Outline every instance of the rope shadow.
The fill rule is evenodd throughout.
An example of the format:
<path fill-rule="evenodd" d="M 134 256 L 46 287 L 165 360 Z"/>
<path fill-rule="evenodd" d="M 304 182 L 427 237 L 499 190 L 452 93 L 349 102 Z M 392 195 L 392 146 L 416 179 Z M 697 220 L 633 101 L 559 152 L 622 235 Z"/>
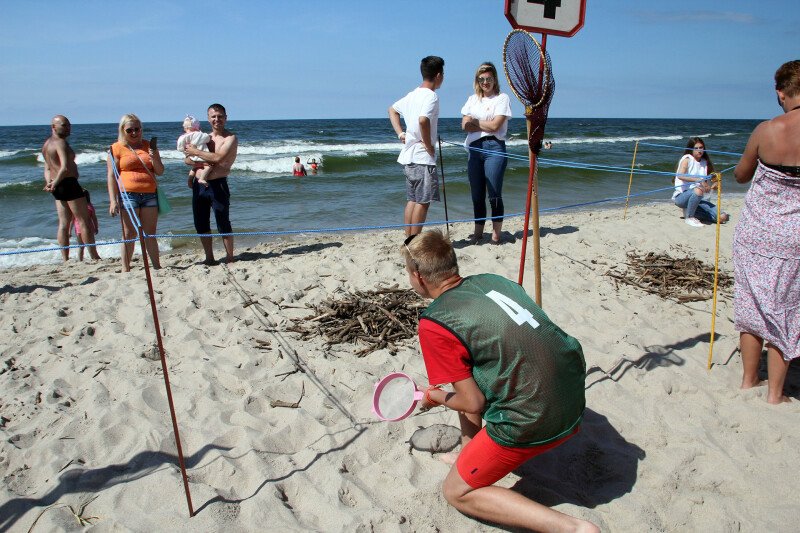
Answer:
<path fill-rule="evenodd" d="M 68 282 L 61 286 L 56 286 L 36 284 L 30 285 L 23 285 L 16 287 L 9 284 L 0 287 L 0 295 L 9 294 L 29 294 L 38 289 L 42 289 L 52 293 L 69 287 L 77 286 L 76 283 Z M 99 278 L 91 276 L 85 280 L 77 284 L 79 286 L 84 286 L 99 281 Z"/>
<path fill-rule="evenodd" d="M 558 235 L 564 235 L 574 233 L 579 231 L 578 227 L 569 225 L 556 228 L 544 227 L 539 227 L 539 237 L 543 237 L 549 234 Z M 524 231 L 521 230 L 514 233 L 513 237 L 518 240 L 523 238 Z M 533 229 L 528 229 L 528 237 L 532 237 L 533 233 Z"/>
<path fill-rule="evenodd" d="M 324 242 L 295 246 L 276 251 L 263 252 L 245 251 L 234 257 L 237 262 L 243 261 L 245 262 L 279 258 L 283 256 L 294 255 L 302 255 L 310 253 L 317 252 L 330 248 L 339 248 L 343 246 L 343 243 L 336 241 L 331 242 Z"/>
<path fill-rule="evenodd" d="M 73 468 L 62 473 L 59 477 L 59 484 L 41 498 L 14 498 L 0 505 L 0 532 L 8 531 L 20 518 L 33 509 L 39 507 L 46 507 L 59 501 L 63 496 L 76 493 L 95 492 L 120 484 L 138 480 L 155 472 L 164 465 L 174 466 L 177 471 L 177 455 L 164 452 L 146 451 L 137 454 L 125 464 L 114 464 L 94 469 Z M 232 448 L 213 445 L 207 445 L 185 459 L 186 468 L 197 466 L 207 453 L 215 449 L 227 451 Z"/>
<path fill-rule="evenodd" d="M 332 453 L 344 450 L 357 440 L 366 431 L 366 427 L 355 428 L 356 434 L 340 445 L 332 447 L 325 451 L 319 452 L 303 466 L 298 466 L 285 474 L 271 478 L 265 479 L 249 496 L 233 499 L 224 497 L 219 495 L 208 500 L 195 510 L 196 515 L 211 505 L 217 503 L 233 504 L 237 505 L 258 495 L 263 488 L 269 484 L 279 482 L 287 479 L 297 473 L 306 471 L 320 459 L 325 456 Z M 254 452 L 265 454 L 273 452 L 253 450 Z M 282 504 L 291 508 L 283 498 L 285 495 L 281 498 Z"/>
<path fill-rule="evenodd" d="M 662 367 L 681 366 L 685 365 L 685 359 L 677 355 L 677 351 L 693 347 L 702 342 L 708 342 L 709 333 L 703 333 L 691 338 L 669 345 L 663 346 L 659 345 L 644 347 L 647 351 L 637 359 L 622 357 L 616 361 L 610 370 L 605 370 L 596 365 L 587 369 L 587 377 L 593 373 L 600 372 L 604 375 L 586 386 L 587 390 L 596 384 L 606 380 L 617 382 L 632 368 L 649 371 Z M 715 334 L 715 340 L 720 338 L 720 334 Z"/>
<path fill-rule="evenodd" d="M 231 285 L 240 297 L 245 307 L 251 309 L 254 317 L 264 326 L 264 330 L 273 337 L 278 345 L 278 350 L 292 361 L 296 370 L 304 375 L 316 386 L 329 402 L 352 423 L 357 429 L 361 425 L 355 416 L 314 372 L 307 363 L 276 328 L 276 323 L 270 318 L 270 314 L 259 301 L 251 296 L 236 278 L 231 270 L 226 268 L 226 272 Z M 297 248 L 306 248 L 304 245 Z"/>

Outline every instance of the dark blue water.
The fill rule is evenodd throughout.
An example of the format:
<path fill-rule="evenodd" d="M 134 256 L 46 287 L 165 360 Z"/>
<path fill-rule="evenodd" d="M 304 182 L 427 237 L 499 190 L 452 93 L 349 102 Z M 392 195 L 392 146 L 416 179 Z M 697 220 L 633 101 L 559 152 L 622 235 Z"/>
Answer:
<path fill-rule="evenodd" d="M 231 121 L 227 126 L 239 136 L 240 152 L 229 180 L 232 196 L 232 220 L 235 231 L 277 231 L 400 224 L 405 200 L 404 176 L 396 161 L 399 145 L 387 118 L 355 120 Z M 709 150 L 740 153 L 757 121 L 742 120 L 562 119 L 549 119 L 545 138 L 553 143 L 553 149 L 542 151 L 541 158 L 618 167 L 614 172 L 568 168 L 542 163 L 539 173 L 540 204 L 543 209 L 625 195 L 636 140 L 640 141 L 636 161 L 637 169 L 673 172 L 682 151 L 641 144 L 648 143 L 684 147 L 688 136 L 703 136 Z M 43 191 L 43 165 L 38 151 L 50 132 L 48 126 L 0 127 L 0 251 L 55 244 L 56 216 L 53 197 Z M 116 124 L 74 125 L 69 140 L 77 155 L 81 184 L 90 191 L 100 220 L 99 240 L 119 239 L 119 221 L 108 216 L 105 151 L 116 139 Z M 146 138 L 158 136 L 166 171 L 160 182 L 171 200 L 173 211 L 159 220 L 159 233 L 176 234 L 192 233 L 191 194 L 186 185 L 187 170 L 174 144 L 182 131 L 180 122 L 144 124 Z M 444 174 L 450 219 L 470 218 L 472 211 L 466 174 L 467 159 L 459 119 L 440 119 L 439 132 L 443 141 Z M 528 173 L 524 118 L 510 120 L 508 150 L 524 160 L 510 159 L 505 179 L 504 198 L 507 213 L 523 212 Z M 635 175 L 632 194 L 670 186 L 670 176 Z M 313 157 L 321 163 L 319 174 L 302 179 L 291 177 L 291 166 L 297 154 L 304 163 Z M 718 171 L 736 164 L 737 156 L 711 154 Z M 633 200 L 637 202 L 662 201 L 672 196 L 669 190 Z M 432 206 L 428 220 L 444 220 L 442 203 Z M 747 188 L 726 179 L 725 192 L 743 193 Z M 193 244 L 181 239 L 161 242 L 164 249 Z M 53 260 L 30 255 L 13 263 Z M 0 256 L 0 266 L 10 264 Z"/>

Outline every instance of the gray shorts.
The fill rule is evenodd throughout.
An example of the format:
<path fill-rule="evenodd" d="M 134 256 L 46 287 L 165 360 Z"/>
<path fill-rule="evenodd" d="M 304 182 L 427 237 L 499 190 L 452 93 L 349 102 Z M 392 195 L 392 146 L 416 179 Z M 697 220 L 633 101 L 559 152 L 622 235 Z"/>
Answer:
<path fill-rule="evenodd" d="M 427 204 L 433 201 L 439 201 L 439 189 L 437 167 L 433 165 L 412 164 L 404 165 L 404 172 L 406 176 L 407 200 L 413 202 L 421 204 Z"/>

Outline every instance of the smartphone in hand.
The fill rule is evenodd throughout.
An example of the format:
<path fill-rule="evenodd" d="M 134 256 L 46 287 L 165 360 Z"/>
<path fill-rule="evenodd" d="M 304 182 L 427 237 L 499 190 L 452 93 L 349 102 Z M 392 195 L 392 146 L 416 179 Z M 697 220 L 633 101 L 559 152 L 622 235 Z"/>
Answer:
<path fill-rule="evenodd" d="M 157 148 L 157 142 L 158 138 L 156 136 L 152 136 L 149 142 L 150 148 L 152 150 L 156 150 Z"/>

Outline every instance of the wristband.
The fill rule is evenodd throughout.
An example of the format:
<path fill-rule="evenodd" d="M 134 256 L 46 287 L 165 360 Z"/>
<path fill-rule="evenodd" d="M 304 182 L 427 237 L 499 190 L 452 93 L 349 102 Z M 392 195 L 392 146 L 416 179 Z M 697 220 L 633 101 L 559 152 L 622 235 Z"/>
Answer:
<path fill-rule="evenodd" d="M 441 386 L 429 386 L 424 395 L 424 398 L 426 402 L 435 406 L 441 405 L 440 403 L 432 399 L 430 395 L 430 391 L 433 390 L 441 390 Z"/>
<path fill-rule="evenodd" d="M 406 133 L 404 132 L 402 132 L 398 134 L 398 139 L 400 139 L 404 136 L 405 136 Z"/>

